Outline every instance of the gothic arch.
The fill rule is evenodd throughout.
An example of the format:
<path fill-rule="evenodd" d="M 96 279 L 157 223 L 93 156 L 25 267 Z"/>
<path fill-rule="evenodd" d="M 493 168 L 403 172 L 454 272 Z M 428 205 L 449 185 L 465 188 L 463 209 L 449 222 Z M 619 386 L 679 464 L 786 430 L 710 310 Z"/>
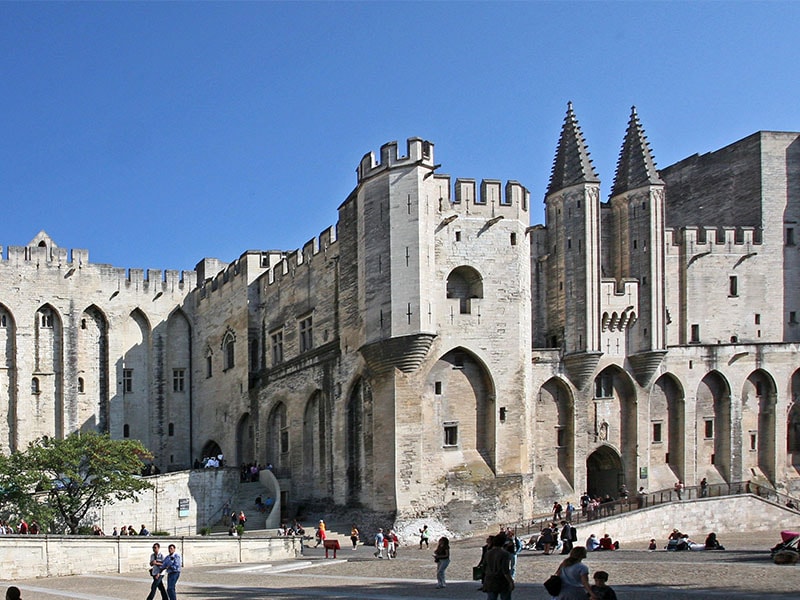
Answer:
<path fill-rule="evenodd" d="M 662 474 L 669 479 L 663 483 L 668 486 L 672 479 L 685 479 L 686 467 L 686 411 L 684 390 L 679 380 L 671 374 L 667 373 L 657 379 L 651 391 L 650 400 L 649 442 L 650 446 L 650 466 L 657 473 L 663 464 L 672 472 Z"/>
<path fill-rule="evenodd" d="M 595 379 L 593 406 L 593 414 L 587 415 L 593 420 L 595 441 L 601 444 L 608 444 L 621 449 L 621 463 L 624 468 L 622 475 L 625 481 L 634 482 L 638 480 L 637 468 L 638 428 L 638 405 L 635 387 L 628 373 L 616 365 L 609 365 L 598 374 Z"/>
<path fill-rule="evenodd" d="M 359 506 L 367 500 L 363 491 L 371 489 L 372 480 L 373 448 L 372 405 L 372 389 L 364 378 L 359 377 L 355 381 L 349 394 L 346 409 L 347 493 L 348 505 Z"/>
<path fill-rule="evenodd" d="M 705 375 L 698 386 L 696 394 L 697 465 L 697 477 L 706 476 L 710 482 L 719 481 L 731 481 L 732 473 L 732 419 L 730 386 L 722 374 L 717 371 L 712 371 Z"/>
<path fill-rule="evenodd" d="M 166 335 L 163 341 L 164 353 L 160 377 L 164 382 L 165 393 L 157 395 L 155 400 L 149 404 L 151 433 L 158 442 L 160 457 L 172 458 L 168 467 L 172 469 L 189 467 L 194 450 L 190 445 L 192 436 L 193 400 L 191 343 L 192 331 L 190 320 L 184 311 L 178 308 L 171 312 L 166 323 Z M 169 434 L 168 424 L 173 424 L 173 433 Z M 157 333 L 156 339 L 164 338 L 163 334 Z M 158 330 L 163 333 L 163 327 Z"/>
<path fill-rule="evenodd" d="M 203 458 L 212 457 L 216 457 L 222 454 L 222 450 L 219 444 L 214 440 L 207 440 L 205 444 L 203 445 L 201 454 Z"/>
<path fill-rule="evenodd" d="M 18 416 L 17 376 L 16 367 L 16 323 L 12 313 L 6 306 L 0 303 L 0 397 L 8 399 L 8 405 L 4 407 L 6 417 L 0 421 L 0 452 L 6 453 L 19 449 L 18 430 L 17 432 Z"/>
<path fill-rule="evenodd" d="M 326 477 L 327 465 L 329 453 L 328 442 L 328 432 L 330 417 L 323 393 L 319 389 L 311 395 L 305 406 L 303 424 L 303 480 L 310 485 L 309 494 L 313 497 L 325 497 L 329 495 Z"/>
<path fill-rule="evenodd" d="M 433 391 L 433 400 L 425 403 L 423 420 L 433 423 L 424 446 L 431 456 L 443 456 L 443 449 L 452 461 L 470 462 L 485 464 L 493 472 L 495 467 L 495 434 L 497 409 L 494 396 L 494 386 L 487 367 L 480 359 L 467 349 L 459 347 L 447 352 L 435 363 L 428 374 L 426 388 Z"/>
<path fill-rule="evenodd" d="M 123 324 L 122 337 L 124 341 L 124 349 L 121 361 L 117 363 L 118 402 L 112 402 L 111 416 L 111 427 L 112 431 L 120 428 L 120 424 L 128 425 L 130 437 L 141 440 L 147 447 L 154 447 L 151 431 L 150 393 L 152 360 L 152 328 L 149 320 L 141 309 L 137 308 L 130 312 Z"/>
<path fill-rule="evenodd" d="M 34 437 L 43 434 L 50 434 L 61 440 L 70 431 L 65 431 L 63 365 L 63 324 L 60 313 L 50 304 L 44 304 L 37 309 L 35 316 L 35 335 L 34 348 L 35 352 L 34 375 L 40 382 L 39 392 L 33 400 L 39 414 L 44 417 L 38 423 L 37 431 L 28 432 Z"/>
<path fill-rule="evenodd" d="M 741 399 L 741 438 L 743 478 L 749 479 L 759 473 L 774 483 L 777 475 L 776 450 L 776 420 L 777 388 L 773 377 L 763 369 L 757 369 L 750 374 L 743 385 Z"/>
<path fill-rule="evenodd" d="M 533 427 L 535 459 L 535 465 L 539 468 L 557 467 L 562 475 L 571 486 L 575 487 L 574 477 L 575 431 L 574 399 L 568 384 L 556 377 L 552 377 L 540 388 L 537 399 L 535 423 Z"/>
<path fill-rule="evenodd" d="M 587 457 L 586 462 L 587 481 L 586 490 L 592 497 L 599 497 L 603 498 L 607 495 L 616 499 L 619 490 L 625 480 L 623 460 L 618 450 L 611 445 L 602 443 Z"/>
<path fill-rule="evenodd" d="M 254 450 L 254 429 L 252 420 L 249 412 L 243 414 L 237 423 L 236 434 L 236 447 L 235 464 L 238 465 L 256 462 Z"/>
<path fill-rule="evenodd" d="M 288 421 L 286 404 L 280 401 L 275 404 L 270 412 L 267 422 L 266 456 L 267 464 L 272 464 L 277 477 L 282 477 L 289 476 L 288 469 L 290 465 L 290 458 L 289 454 L 290 450 L 289 421 Z"/>
<path fill-rule="evenodd" d="M 109 325 L 105 313 L 93 303 L 82 311 L 77 332 L 77 379 L 83 380 L 82 390 L 77 388 L 79 381 L 73 382 L 69 388 L 76 391 L 68 408 L 69 430 L 97 430 L 107 433 L 109 429 L 109 344 L 108 335 Z"/>

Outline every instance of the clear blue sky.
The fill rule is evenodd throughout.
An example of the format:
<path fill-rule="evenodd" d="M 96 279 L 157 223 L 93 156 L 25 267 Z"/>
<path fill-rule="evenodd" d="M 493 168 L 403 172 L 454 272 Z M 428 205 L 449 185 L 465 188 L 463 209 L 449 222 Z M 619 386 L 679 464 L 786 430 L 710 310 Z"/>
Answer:
<path fill-rule="evenodd" d="M 456 177 L 516 179 L 532 191 L 532 223 L 542 222 L 542 200 L 567 102 L 572 100 L 607 195 L 631 107 L 635 103 L 661 168 L 694 153 L 712 151 L 758 130 L 800 129 L 800 65 L 797 48 L 800 3 L 665 2 L 661 3 L 430 2 L 84 3 L 1 2 L 0 7 L 0 186 L 3 208 L 0 224 L 0 245 L 25 245 L 43 228 L 61 247 L 90 249 L 90 260 L 129 268 L 190 269 L 206 255 L 230 262 L 247 249 L 295 249 L 337 221 L 337 208 L 356 184 L 355 169 L 361 157 L 388 141 L 418 136 L 435 142 L 440 171 Z"/>

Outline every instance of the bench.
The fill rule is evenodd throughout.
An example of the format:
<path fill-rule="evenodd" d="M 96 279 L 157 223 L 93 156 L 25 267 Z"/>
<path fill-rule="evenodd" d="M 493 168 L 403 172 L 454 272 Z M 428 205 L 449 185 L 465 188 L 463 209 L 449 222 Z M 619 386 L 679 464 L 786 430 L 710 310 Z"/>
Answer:
<path fill-rule="evenodd" d="M 333 557 L 335 560 L 337 550 L 341 549 L 338 539 L 326 539 L 323 543 L 325 551 L 325 558 L 329 558 L 329 550 L 333 550 Z"/>

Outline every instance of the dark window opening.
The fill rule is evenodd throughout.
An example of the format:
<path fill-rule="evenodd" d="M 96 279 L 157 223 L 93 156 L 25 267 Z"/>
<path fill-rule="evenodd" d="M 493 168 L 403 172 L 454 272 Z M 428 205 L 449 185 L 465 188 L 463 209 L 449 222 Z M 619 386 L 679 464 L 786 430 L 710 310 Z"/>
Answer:
<path fill-rule="evenodd" d="M 458 423 L 444 423 L 444 446 L 458 446 Z"/>

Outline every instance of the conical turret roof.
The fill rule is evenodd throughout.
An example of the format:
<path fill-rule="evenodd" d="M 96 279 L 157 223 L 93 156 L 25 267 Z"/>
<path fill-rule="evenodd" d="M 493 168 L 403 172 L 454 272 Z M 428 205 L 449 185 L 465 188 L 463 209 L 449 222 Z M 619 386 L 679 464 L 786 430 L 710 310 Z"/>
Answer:
<path fill-rule="evenodd" d="M 588 150 L 573 109 L 572 103 L 569 102 L 554 161 L 547 191 L 548 195 L 565 188 L 580 183 L 599 183 L 599 178 L 590 159 Z"/>
<path fill-rule="evenodd" d="M 631 115 L 619 157 L 614 181 L 611 194 L 613 196 L 647 185 L 664 185 L 663 181 L 658 174 L 649 144 L 634 106 L 631 111 Z"/>

